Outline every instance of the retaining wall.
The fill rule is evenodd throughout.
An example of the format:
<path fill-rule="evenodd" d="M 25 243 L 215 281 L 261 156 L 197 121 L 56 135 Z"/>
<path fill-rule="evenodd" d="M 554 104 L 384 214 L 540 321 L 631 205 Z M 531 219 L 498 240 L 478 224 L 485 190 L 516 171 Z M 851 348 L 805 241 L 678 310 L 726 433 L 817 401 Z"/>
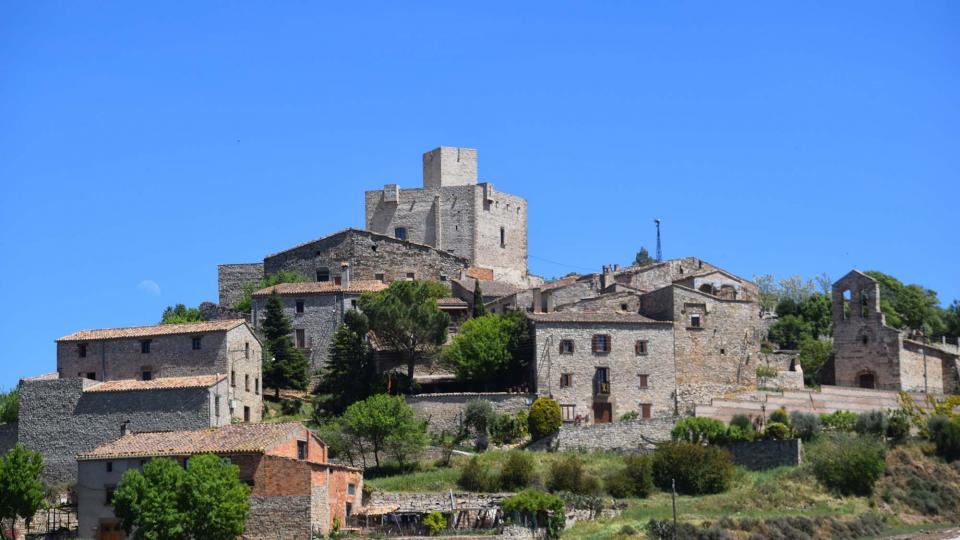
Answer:
<path fill-rule="evenodd" d="M 798 466 L 801 462 L 801 449 L 802 445 L 800 439 L 791 439 L 787 440 L 765 440 L 735 443 L 725 446 L 731 453 L 736 464 L 753 470 L 761 470 L 784 466 Z"/>
<path fill-rule="evenodd" d="M 476 399 L 482 399 L 490 402 L 495 412 L 499 414 L 515 414 L 523 410 L 527 410 L 536 396 L 529 394 L 503 393 L 449 393 L 447 394 L 426 394 L 406 396 L 406 401 L 413 409 L 418 417 L 428 421 L 428 431 L 433 432 L 445 431 L 452 433 L 458 431 L 462 418 L 463 409 L 467 402 Z"/>
<path fill-rule="evenodd" d="M 651 419 L 577 426 L 568 424 L 561 427 L 560 431 L 548 440 L 539 441 L 531 445 L 530 449 L 551 449 L 559 451 L 585 451 L 598 450 L 624 452 L 651 451 L 657 443 L 670 440 L 670 433 L 676 422 L 676 417 L 663 417 Z"/>

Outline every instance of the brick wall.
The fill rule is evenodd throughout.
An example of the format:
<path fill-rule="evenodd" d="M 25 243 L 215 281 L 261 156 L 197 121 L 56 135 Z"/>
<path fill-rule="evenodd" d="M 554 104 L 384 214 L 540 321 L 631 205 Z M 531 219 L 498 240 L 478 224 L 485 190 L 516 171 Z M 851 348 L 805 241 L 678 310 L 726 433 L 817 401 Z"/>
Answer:
<path fill-rule="evenodd" d="M 428 420 L 428 431 L 433 432 L 445 431 L 452 434 L 458 430 L 462 419 L 462 413 L 466 403 L 474 399 L 482 399 L 490 402 L 497 414 L 515 414 L 522 410 L 528 409 L 535 396 L 524 394 L 494 393 L 451 393 L 449 394 L 426 394 L 405 396 L 406 401 L 413 409 L 418 418 Z"/>

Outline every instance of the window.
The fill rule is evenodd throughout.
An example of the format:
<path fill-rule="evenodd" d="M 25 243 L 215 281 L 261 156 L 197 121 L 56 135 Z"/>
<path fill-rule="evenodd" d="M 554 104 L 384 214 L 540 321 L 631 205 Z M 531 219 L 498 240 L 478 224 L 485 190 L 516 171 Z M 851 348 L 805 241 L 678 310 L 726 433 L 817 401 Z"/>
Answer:
<path fill-rule="evenodd" d="M 621 303 L 620 306 L 620 310 L 623 311 L 628 311 L 629 308 L 627 303 Z"/>
<path fill-rule="evenodd" d="M 96 373 L 94 372 L 87 372 L 86 374 L 86 378 L 92 380 L 96 380 Z"/>
<path fill-rule="evenodd" d="M 850 307 L 852 296 L 850 290 L 845 290 L 842 292 L 843 308 L 843 320 L 849 320 L 851 307 Z"/>
<path fill-rule="evenodd" d="M 259 395 L 260 393 L 260 387 L 259 378 L 255 378 L 255 387 L 254 385 L 255 390 L 255 394 Z"/>
<path fill-rule="evenodd" d="M 639 377 L 639 388 L 642 389 L 648 389 L 648 375 L 646 374 L 640 374 Z"/>
<path fill-rule="evenodd" d="M 244 355 L 245 353 L 245 358 L 248 359 L 250 358 L 250 346 L 249 342 L 246 342 L 245 344 L 245 348 Z"/>
<path fill-rule="evenodd" d="M 346 502 L 345 505 L 345 515 L 348 519 L 352 514 L 352 506 L 353 506 L 351 502 Z"/>
<path fill-rule="evenodd" d="M 152 380 L 152 370 L 146 369 L 141 372 L 141 379 L 144 381 L 148 381 Z"/>
<path fill-rule="evenodd" d="M 328 268 L 322 267 L 317 270 L 316 274 L 317 278 L 317 282 L 330 282 L 330 272 Z"/>
<path fill-rule="evenodd" d="M 112 472 L 113 470 L 113 462 L 111 461 L 107 461 L 106 464 L 106 471 L 108 472 Z"/>
<path fill-rule="evenodd" d="M 413 272 L 407 272 L 406 275 L 406 279 L 411 281 L 415 279 L 415 273 Z"/>
<path fill-rule="evenodd" d="M 500 245 L 501 249 L 506 247 L 505 242 L 505 229 L 504 227 L 500 227 Z"/>
<path fill-rule="evenodd" d="M 220 416 L 220 396 L 216 394 L 214 404 L 214 408 L 215 416 L 218 417 Z"/>
<path fill-rule="evenodd" d="M 356 308 L 357 306 L 357 300 L 355 299 L 351 299 L 350 303 L 352 308 Z"/>
<path fill-rule="evenodd" d="M 597 367 L 595 374 L 595 378 L 598 382 L 605 383 L 609 383 L 609 368 L 605 367 Z"/>
<path fill-rule="evenodd" d="M 342 284 L 342 277 L 340 276 L 336 276 L 335 275 L 334 280 L 335 285 L 339 285 L 338 286 Z"/>
<path fill-rule="evenodd" d="M 308 453 L 308 446 L 307 441 L 297 440 L 297 458 L 301 460 L 307 459 Z"/>
<path fill-rule="evenodd" d="M 296 304 L 296 314 L 300 314 L 304 313 L 304 301 L 302 300 L 297 300 L 295 306 Z"/>
<path fill-rule="evenodd" d="M 395 238 L 401 240 L 407 240 L 407 229 L 403 227 L 396 227 L 394 233 L 395 231 Z"/>
<path fill-rule="evenodd" d="M 611 340 L 609 335 L 602 334 L 598 334 L 593 336 L 592 341 L 592 351 L 595 353 L 610 353 Z"/>
<path fill-rule="evenodd" d="M 567 422 L 571 422 L 575 421 L 575 405 L 561 405 L 562 421 Z"/>
<path fill-rule="evenodd" d="M 861 339 L 863 345 L 867 345 L 869 340 L 867 335 L 863 335 Z"/>
<path fill-rule="evenodd" d="M 249 374 L 245 374 L 245 391 L 249 392 L 250 390 L 250 378 Z"/>
<path fill-rule="evenodd" d="M 236 372 L 233 370 L 231 370 L 231 387 L 236 387 Z"/>
<path fill-rule="evenodd" d="M 375 275 L 375 279 L 381 282 L 385 282 L 385 274 L 383 273 L 376 273 Z"/>
<path fill-rule="evenodd" d="M 652 404 L 646 403 L 640 404 L 641 412 L 641 418 L 646 419 L 651 418 L 651 414 Z"/>
<path fill-rule="evenodd" d="M 143 340 L 140 342 L 141 346 L 141 352 L 142 354 L 146 354 L 150 353 L 150 347 L 151 341 L 149 340 Z"/>
<path fill-rule="evenodd" d="M 352 483 L 348 483 L 347 491 L 348 495 L 354 496 L 356 493 L 356 485 Z"/>
<path fill-rule="evenodd" d="M 87 344 L 85 343 L 82 343 L 78 344 L 78 356 L 81 358 L 85 358 L 87 355 Z"/>
<path fill-rule="evenodd" d="M 861 318 L 869 318 L 869 296 L 865 291 L 861 290 L 860 295 L 860 314 Z"/>
<path fill-rule="evenodd" d="M 573 374 L 569 373 L 563 373 L 560 377 L 560 388 L 570 387 L 572 384 L 572 380 Z"/>
<path fill-rule="evenodd" d="M 244 422 L 250 422 L 251 418 L 251 414 L 250 407 L 248 406 L 244 406 Z"/>
<path fill-rule="evenodd" d="M 296 346 L 301 349 L 306 348 L 305 329 L 295 329 L 296 341 Z"/>
<path fill-rule="evenodd" d="M 609 368 L 605 367 L 598 367 L 596 370 L 594 380 L 594 393 L 600 395 L 610 395 Z"/>
<path fill-rule="evenodd" d="M 114 494 L 116 486 L 114 485 L 105 485 L 104 488 L 105 493 L 105 497 L 104 506 L 108 506 L 112 505 L 112 501 Z"/>
<path fill-rule="evenodd" d="M 648 340 L 637 340 L 635 344 L 635 351 L 636 355 L 647 355 L 648 351 Z"/>
<path fill-rule="evenodd" d="M 565 339 L 560 341 L 560 354 L 574 354 L 574 344 L 573 340 Z"/>
<path fill-rule="evenodd" d="M 699 314 L 691 314 L 690 319 L 690 327 L 693 328 L 700 328 L 701 326 L 701 315 Z"/>
<path fill-rule="evenodd" d="M 195 350 L 200 350 L 201 348 L 201 344 L 202 338 L 200 337 L 193 337 L 192 340 L 192 349 Z"/>

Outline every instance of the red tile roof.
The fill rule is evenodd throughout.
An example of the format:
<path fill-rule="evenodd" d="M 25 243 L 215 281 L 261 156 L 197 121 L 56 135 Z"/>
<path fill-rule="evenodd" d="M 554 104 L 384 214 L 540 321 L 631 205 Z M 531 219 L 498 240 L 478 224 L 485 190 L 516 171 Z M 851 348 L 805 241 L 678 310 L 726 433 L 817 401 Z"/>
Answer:
<path fill-rule="evenodd" d="M 438 307 L 443 308 L 443 307 L 454 308 L 467 308 L 469 304 L 465 301 L 461 299 L 453 297 L 444 297 L 436 300 Z"/>
<path fill-rule="evenodd" d="M 128 379 L 107 381 L 85 389 L 84 392 L 116 392 L 190 388 L 207 388 L 226 378 L 226 374 L 222 375 L 206 375 L 182 377 L 170 377 L 145 380 Z"/>
<path fill-rule="evenodd" d="M 222 320 L 180 324 L 165 324 L 149 326 L 129 327 L 106 329 L 84 330 L 59 338 L 56 342 L 87 341 L 114 339 L 147 337 L 182 334 L 195 334 L 226 331 L 230 330 L 245 323 L 244 319 L 231 319 L 229 320 Z"/>
<path fill-rule="evenodd" d="M 129 457 L 181 456 L 205 453 L 263 453 L 289 438 L 296 432 L 305 428 L 299 423 L 279 423 L 273 424 L 253 423 L 230 424 L 222 427 L 191 431 L 149 432 L 131 433 L 77 456 L 77 460 L 90 460 Z"/>
<path fill-rule="evenodd" d="M 338 285 L 334 282 L 314 282 L 292 283 L 283 283 L 261 289 L 253 293 L 253 297 L 267 297 L 275 291 L 280 295 L 298 295 L 348 293 L 377 292 L 388 287 L 380 280 L 354 280 L 346 287 Z"/>

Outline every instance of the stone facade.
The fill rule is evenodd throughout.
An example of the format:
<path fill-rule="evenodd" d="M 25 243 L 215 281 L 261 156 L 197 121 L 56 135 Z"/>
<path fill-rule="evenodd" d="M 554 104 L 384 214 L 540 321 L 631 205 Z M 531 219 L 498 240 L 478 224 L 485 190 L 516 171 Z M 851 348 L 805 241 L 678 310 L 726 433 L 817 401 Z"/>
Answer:
<path fill-rule="evenodd" d="M 489 509 L 498 508 L 502 501 L 515 494 L 510 492 L 498 493 L 444 492 L 393 492 L 373 491 L 368 502 L 368 507 L 396 508 L 396 512 L 424 513 L 437 512 L 448 512 L 464 509 Z"/>
<path fill-rule="evenodd" d="M 244 287 L 249 285 L 255 287 L 263 277 L 264 273 L 263 263 L 242 263 L 240 264 L 223 264 L 218 266 L 218 303 L 221 307 L 230 308 L 242 299 Z"/>
<path fill-rule="evenodd" d="M 606 280 L 605 286 L 609 286 L 614 282 L 644 291 L 652 291 L 676 283 L 726 299 L 742 300 L 757 303 L 759 296 L 757 286 L 749 281 L 729 273 L 696 257 L 686 257 L 638 267 L 630 267 L 613 273 Z"/>
<path fill-rule="evenodd" d="M 466 259 L 454 254 L 420 243 L 399 240 L 391 236 L 358 229 L 348 229 L 265 257 L 264 262 L 265 274 L 273 274 L 283 270 L 297 273 L 317 282 L 342 280 L 340 274 L 343 262 L 348 263 L 351 280 L 379 280 L 387 283 L 398 280 L 411 279 L 438 281 L 442 282 L 458 278 L 469 265 Z"/>
<path fill-rule="evenodd" d="M 428 431 L 433 432 L 441 432 L 454 433 L 458 432 L 462 423 L 463 410 L 467 402 L 476 399 L 480 399 L 490 402 L 495 412 L 499 414 L 515 414 L 523 410 L 527 410 L 535 398 L 533 395 L 505 393 L 451 393 L 447 394 L 425 394 L 405 396 L 406 401 L 413 409 L 418 418 L 428 421 Z"/>
<path fill-rule="evenodd" d="M 96 331 L 81 331 L 57 340 L 57 370 L 61 378 L 81 377 L 104 381 L 224 374 L 230 377 L 230 390 L 231 414 L 236 420 L 259 421 L 262 413 L 261 385 L 261 344 L 247 324 L 240 320 L 212 323 L 197 323 Z"/>
<path fill-rule="evenodd" d="M 75 481 L 77 472 L 76 455 L 118 437 L 122 423 L 127 422 L 129 429 L 137 431 L 166 431 L 205 428 L 229 423 L 230 417 L 226 410 L 227 383 L 226 378 L 207 388 L 188 388 L 142 391 L 107 392 L 90 392 L 99 382 L 81 378 L 22 380 L 19 388 L 20 402 L 19 441 L 28 448 L 41 454 L 44 462 L 44 477 L 50 483 L 63 484 Z M 219 400 L 222 410 L 218 416 L 215 406 Z"/>
<path fill-rule="evenodd" d="M 943 344 L 928 344 L 912 339 L 902 332 L 886 325 L 885 317 L 880 308 L 880 284 L 870 276 L 854 270 L 833 284 L 832 297 L 834 364 L 834 376 L 836 385 L 940 394 L 953 392 L 958 385 L 958 363 L 960 348 Z"/>
<path fill-rule="evenodd" d="M 573 303 L 562 305 L 556 307 L 556 311 L 577 312 L 612 312 L 639 313 L 641 294 L 634 291 L 622 291 L 624 292 L 605 293 L 598 296 L 581 300 Z"/>
<path fill-rule="evenodd" d="M 785 466 L 797 466 L 801 464 L 801 448 L 802 444 L 800 439 L 789 439 L 787 440 L 763 440 L 733 443 L 724 447 L 731 452 L 734 463 L 740 466 L 754 470 L 762 470 Z"/>
<path fill-rule="evenodd" d="M 538 395 L 552 397 L 560 404 L 566 422 L 599 423 L 615 421 L 631 410 L 650 417 L 672 416 L 675 412 L 676 369 L 673 350 L 673 326 L 671 322 L 657 321 L 635 314 L 603 314 L 555 312 L 546 314 L 531 314 L 536 351 L 536 390 Z M 597 346 L 598 336 L 605 336 L 606 345 Z"/>
<path fill-rule="evenodd" d="M 365 227 L 372 231 L 399 237 L 455 254 L 468 260 L 475 266 L 493 270 L 495 280 L 521 284 L 527 284 L 527 202 L 522 198 L 495 191 L 492 183 L 478 183 L 476 149 L 441 147 L 423 155 L 423 188 L 403 189 L 391 183 L 380 190 L 367 191 L 365 195 Z"/>

